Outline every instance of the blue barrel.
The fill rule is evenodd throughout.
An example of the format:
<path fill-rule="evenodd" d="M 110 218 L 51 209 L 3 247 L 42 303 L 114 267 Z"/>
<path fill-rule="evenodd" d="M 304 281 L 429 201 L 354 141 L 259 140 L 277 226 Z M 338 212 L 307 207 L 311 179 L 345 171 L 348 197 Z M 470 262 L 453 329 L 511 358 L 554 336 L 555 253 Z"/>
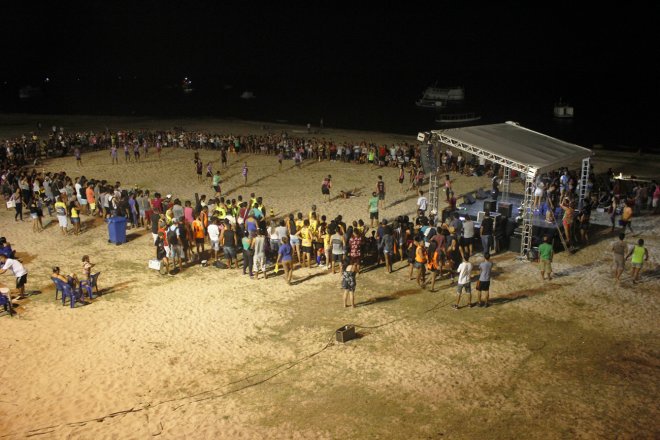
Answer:
<path fill-rule="evenodd" d="M 126 242 L 126 226 L 127 220 L 123 217 L 118 216 L 116 217 L 111 217 L 107 219 L 108 227 L 109 238 L 109 242 L 114 243 L 118 245 Z"/>

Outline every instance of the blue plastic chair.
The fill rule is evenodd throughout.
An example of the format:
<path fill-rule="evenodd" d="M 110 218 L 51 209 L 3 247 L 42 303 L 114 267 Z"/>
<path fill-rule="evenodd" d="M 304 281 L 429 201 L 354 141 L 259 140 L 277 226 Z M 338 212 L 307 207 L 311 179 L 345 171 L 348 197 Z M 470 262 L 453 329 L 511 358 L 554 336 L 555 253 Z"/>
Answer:
<path fill-rule="evenodd" d="M 92 299 L 94 298 L 93 291 L 93 285 L 91 284 L 91 280 L 81 280 L 79 284 L 79 289 L 81 293 L 81 297 L 83 289 L 86 291 L 89 298 Z"/>
<path fill-rule="evenodd" d="M 62 291 L 62 290 L 59 285 L 55 280 L 56 280 L 55 278 L 51 278 L 55 285 L 55 300 L 59 299 L 58 298 L 58 293 L 63 294 Z"/>
<path fill-rule="evenodd" d="M 100 272 L 96 272 L 98 273 L 92 274 L 91 273 L 90 278 L 89 282 L 94 289 L 97 294 L 99 293 L 98 287 L 97 284 L 99 275 L 100 277 Z"/>
<path fill-rule="evenodd" d="M 66 297 L 70 299 L 70 307 L 73 308 L 75 307 L 75 303 L 80 300 L 81 294 L 75 290 L 69 285 L 61 280 L 53 277 L 52 279 L 54 283 L 58 286 L 62 293 L 62 305 L 64 306 L 66 301 Z"/>
<path fill-rule="evenodd" d="M 8 297 L 3 294 L 0 294 L 0 306 L 5 310 L 3 311 L 7 312 L 11 317 L 12 313 L 11 303 Z"/>

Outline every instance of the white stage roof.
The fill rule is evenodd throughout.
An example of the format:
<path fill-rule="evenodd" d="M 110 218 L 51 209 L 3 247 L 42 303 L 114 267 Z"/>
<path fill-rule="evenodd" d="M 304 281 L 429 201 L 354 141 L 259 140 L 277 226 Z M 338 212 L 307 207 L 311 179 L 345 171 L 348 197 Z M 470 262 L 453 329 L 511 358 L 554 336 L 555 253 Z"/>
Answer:
<path fill-rule="evenodd" d="M 545 135 L 523 127 L 513 122 L 475 126 L 434 131 L 434 135 L 438 136 L 441 142 L 486 157 L 492 155 L 498 156 L 518 166 L 513 166 L 514 169 L 528 166 L 535 169 L 541 173 L 579 162 L 593 154 L 591 150 L 580 146 Z M 479 150 L 484 152 L 489 154 L 479 154 Z"/>

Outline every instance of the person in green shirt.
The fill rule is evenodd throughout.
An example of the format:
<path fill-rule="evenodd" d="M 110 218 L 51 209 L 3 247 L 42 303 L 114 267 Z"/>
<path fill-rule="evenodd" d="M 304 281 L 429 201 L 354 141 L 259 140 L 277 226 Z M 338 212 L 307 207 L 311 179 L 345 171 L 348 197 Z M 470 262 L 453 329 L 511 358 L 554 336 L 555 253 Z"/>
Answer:
<path fill-rule="evenodd" d="M 216 194 L 214 195 L 219 196 L 221 193 L 221 189 L 220 184 L 221 180 L 220 171 L 216 171 L 215 175 L 213 177 L 212 182 L 213 190 L 214 188 Z"/>
<path fill-rule="evenodd" d="M 378 209 L 379 199 L 377 193 L 373 192 L 371 197 L 368 202 L 368 209 L 371 222 L 371 226 L 373 229 L 374 224 L 378 225 Z"/>
<path fill-rule="evenodd" d="M 639 238 L 638 242 L 628 254 L 626 257 L 627 260 L 631 255 L 632 257 L 631 263 L 632 267 L 631 275 L 633 279 L 633 284 L 637 284 L 639 277 L 640 272 L 644 261 L 648 261 L 649 256 L 648 251 L 644 246 L 644 240 Z"/>
<path fill-rule="evenodd" d="M 541 275 L 543 280 L 545 280 L 545 273 L 547 270 L 548 276 L 548 280 L 552 280 L 552 267 L 551 265 L 553 257 L 553 247 L 549 240 L 548 236 L 544 236 L 543 243 L 539 246 L 540 266 Z"/>

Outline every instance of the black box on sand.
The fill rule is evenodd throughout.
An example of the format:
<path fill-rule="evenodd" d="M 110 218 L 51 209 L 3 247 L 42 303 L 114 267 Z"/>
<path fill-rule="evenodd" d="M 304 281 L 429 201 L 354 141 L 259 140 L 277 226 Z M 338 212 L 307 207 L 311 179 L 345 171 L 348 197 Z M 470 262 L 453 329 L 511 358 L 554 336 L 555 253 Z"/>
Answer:
<path fill-rule="evenodd" d="M 355 330 L 355 326 L 351 324 L 343 326 L 336 330 L 336 340 L 343 343 L 355 338 L 356 336 Z"/>

